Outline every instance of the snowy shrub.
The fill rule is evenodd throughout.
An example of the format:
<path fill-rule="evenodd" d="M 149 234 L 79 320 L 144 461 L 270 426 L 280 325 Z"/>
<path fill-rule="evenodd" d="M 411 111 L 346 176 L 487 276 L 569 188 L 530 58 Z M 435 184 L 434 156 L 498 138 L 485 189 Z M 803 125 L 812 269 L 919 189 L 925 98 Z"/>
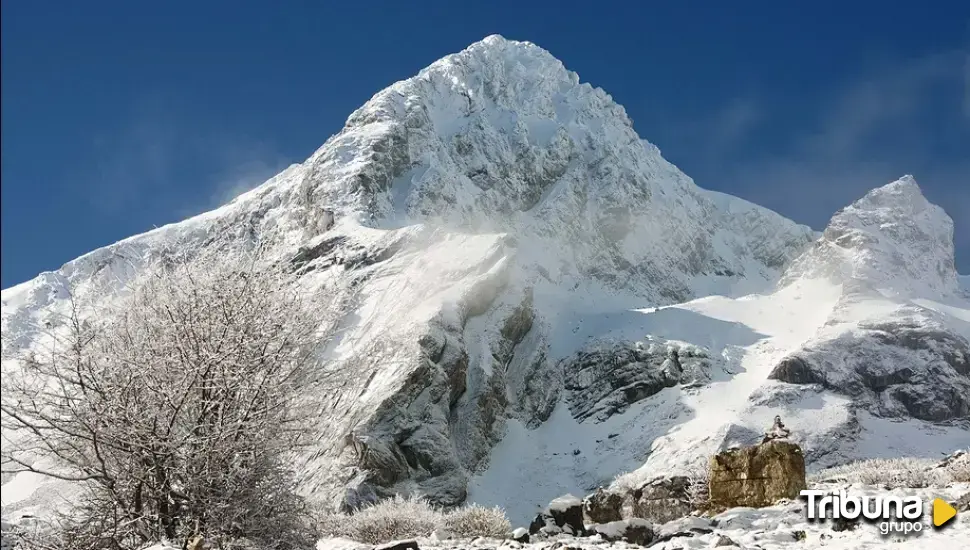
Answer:
<path fill-rule="evenodd" d="M 704 510 L 708 507 L 709 501 L 709 492 L 710 472 L 709 460 L 702 463 L 696 463 L 688 470 L 687 477 L 688 480 L 686 488 L 687 499 L 693 510 Z"/>
<path fill-rule="evenodd" d="M 512 530 L 511 524 L 504 511 L 499 507 L 488 508 L 480 505 L 469 505 L 451 511 L 445 514 L 443 527 L 447 531 L 461 538 L 489 537 L 494 538 L 506 538 Z"/>
<path fill-rule="evenodd" d="M 436 509 L 424 500 L 414 496 L 406 498 L 399 495 L 391 499 L 384 500 L 351 514 L 332 513 L 322 519 L 319 530 L 323 535 L 345 538 L 369 544 L 378 544 L 394 540 L 428 536 L 436 531 L 447 532 L 459 538 L 489 537 L 506 538 L 511 531 L 511 524 L 501 508 L 488 508 L 477 505 L 469 505 L 446 512 Z"/>
<path fill-rule="evenodd" d="M 635 471 L 629 471 L 618 474 L 610 486 L 611 490 L 621 493 L 632 492 L 639 488 L 643 483 L 642 475 Z"/>
<path fill-rule="evenodd" d="M 349 515 L 336 513 L 325 516 L 319 530 L 326 535 L 346 538 L 370 544 L 377 544 L 393 540 L 427 536 L 443 525 L 443 513 L 418 497 L 403 497 L 399 495 L 391 499 L 384 500 Z"/>
<path fill-rule="evenodd" d="M 959 482 L 970 483 L 970 452 L 965 452 L 947 462 L 943 467 L 945 474 L 949 477 L 951 482 Z"/>
<path fill-rule="evenodd" d="M 952 480 L 950 474 L 942 468 L 935 468 L 936 461 L 927 459 L 905 458 L 895 458 L 893 459 L 876 459 L 864 460 L 823 470 L 811 476 L 810 480 L 814 482 L 829 482 L 833 481 L 873 485 L 891 488 L 923 488 L 938 485 L 944 485 Z"/>

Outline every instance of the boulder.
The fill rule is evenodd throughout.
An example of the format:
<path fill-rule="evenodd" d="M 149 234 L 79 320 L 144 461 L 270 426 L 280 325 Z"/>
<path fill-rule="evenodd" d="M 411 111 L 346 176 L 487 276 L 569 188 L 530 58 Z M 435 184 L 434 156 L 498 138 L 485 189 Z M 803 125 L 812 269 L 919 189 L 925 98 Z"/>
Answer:
<path fill-rule="evenodd" d="M 394 541 L 375 547 L 375 550 L 420 550 L 416 540 L 405 540 L 403 541 Z"/>
<path fill-rule="evenodd" d="M 642 546 L 646 546 L 652 543 L 656 536 L 655 532 L 651 523 L 642 519 L 635 518 L 635 519 L 615 521 L 611 522 L 591 525 L 587 528 L 590 534 L 598 534 L 605 540 L 609 542 L 622 541 Z"/>
<path fill-rule="evenodd" d="M 805 462 L 801 448 L 796 444 L 782 440 L 772 440 L 760 445 L 728 450 L 714 456 L 710 463 L 710 504 L 713 508 L 756 507 L 770 506 L 781 499 L 797 499 L 801 490 L 806 489 Z"/>
<path fill-rule="evenodd" d="M 551 525 L 547 525 L 541 528 L 537 534 L 548 537 L 553 537 L 563 533 L 563 529 L 553 524 Z"/>
<path fill-rule="evenodd" d="M 582 535 L 585 531 L 583 516 L 583 501 L 569 494 L 557 498 L 550 502 L 548 509 L 555 523 L 555 525 L 572 534 L 577 535 Z"/>
<path fill-rule="evenodd" d="M 687 490 L 690 482 L 686 476 L 671 476 L 654 479 L 633 493 L 631 516 L 644 519 L 657 523 L 665 523 L 689 515 L 692 511 L 692 506 L 689 499 Z"/>
<path fill-rule="evenodd" d="M 529 525 L 528 532 L 533 535 L 539 534 L 543 528 L 550 527 L 556 527 L 555 521 L 549 511 L 547 509 L 539 512 Z"/>
<path fill-rule="evenodd" d="M 696 516 L 689 516 L 668 522 L 661 526 L 657 532 L 658 537 L 667 540 L 675 537 L 700 535 L 712 533 L 714 529 L 714 522 L 708 518 Z"/>
<path fill-rule="evenodd" d="M 528 529 L 521 527 L 514 530 L 511 535 L 512 540 L 521 543 L 525 544 L 530 542 L 530 533 Z"/>
<path fill-rule="evenodd" d="M 583 509 L 585 517 L 589 523 L 604 524 L 622 520 L 622 510 L 624 502 L 624 495 L 616 492 L 606 490 L 601 487 L 586 497 L 583 502 Z"/>

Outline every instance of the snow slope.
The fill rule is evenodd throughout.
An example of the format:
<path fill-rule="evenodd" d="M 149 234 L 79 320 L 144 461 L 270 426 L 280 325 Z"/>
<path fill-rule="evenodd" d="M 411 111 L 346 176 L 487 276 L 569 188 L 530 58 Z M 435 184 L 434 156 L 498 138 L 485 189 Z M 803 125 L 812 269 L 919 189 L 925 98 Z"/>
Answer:
<path fill-rule="evenodd" d="M 823 235 L 746 201 L 701 189 L 636 134 L 624 110 L 603 91 L 581 82 L 548 52 L 530 43 L 491 36 L 380 92 L 349 117 L 343 129 L 308 158 L 217 210 L 107 246 L 1 293 L 5 351 L 37 345 L 38 327 L 53 321 L 71 293 L 83 299 L 106 300 L 147 265 L 208 248 L 230 254 L 259 245 L 275 260 L 289 262 L 308 285 L 357 283 L 362 299 L 328 353 L 354 375 L 340 395 L 322 396 L 319 444 L 300 464 L 307 494 L 337 506 L 373 495 L 420 492 L 445 505 L 470 500 L 509 506 L 517 519 L 563 492 L 580 493 L 634 469 L 627 482 L 682 469 L 717 447 L 754 438 L 780 411 L 819 463 L 913 450 L 905 443 L 921 436 L 920 454 L 932 453 L 969 434 L 958 397 L 941 409 L 923 403 L 939 396 L 930 374 L 943 373 L 948 388 L 962 389 L 968 374 L 940 358 L 966 339 L 967 302 L 952 268 L 952 224 L 939 208 L 926 203 L 911 177 L 882 188 L 840 213 Z M 900 356 L 910 363 L 905 392 L 885 402 L 853 365 L 839 367 L 844 377 L 827 385 L 811 377 L 852 333 L 879 352 L 896 348 L 885 340 L 895 329 L 874 326 L 905 317 L 908 343 L 914 330 L 932 326 L 934 333 L 917 335 L 927 345 Z M 357 464 L 343 442 L 350 429 L 368 442 L 368 460 Z M 797 378 L 778 366 L 798 352 L 804 365 Z M 21 487 L 25 502 L 34 485 L 16 477 L 3 488 Z"/>

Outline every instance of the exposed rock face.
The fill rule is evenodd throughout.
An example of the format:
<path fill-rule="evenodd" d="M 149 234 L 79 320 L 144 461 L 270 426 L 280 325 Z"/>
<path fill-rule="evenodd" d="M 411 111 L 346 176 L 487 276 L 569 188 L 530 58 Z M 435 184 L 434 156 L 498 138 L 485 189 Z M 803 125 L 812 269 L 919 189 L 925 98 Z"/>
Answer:
<path fill-rule="evenodd" d="M 813 384 L 851 396 L 860 404 L 879 416 L 910 417 L 930 421 L 941 421 L 970 418 L 970 342 L 962 336 L 944 328 L 928 314 L 913 310 L 907 318 L 860 323 L 855 330 L 833 337 L 810 342 L 800 350 L 782 360 L 770 374 L 768 378 L 795 384 Z"/>
<path fill-rule="evenodd" d="M 796 499 L 800 491 L 806 488 L 805 463 L 801 448 L 796 444 L 779 440 L 773 440 L 761 445 L 725 451 L 714 456 L 710 464 L 710 503 L 713 508 L 750 507 L 762 507 L 771 505 L 783 498 Z"/>
<path fill-rule="evenodd" d="M 563 361 L 562 368 L 566 376 L 565 389 L 570 392 L 568 396 L 570 411 L 576 419 L 581 421 L 591 418 L 597 421 L 603 421 L 615 414 L 624 412 L 630 405 L 675 385 L 704 383 L 708 381 L 712 361 L 708 351 L 698 346 L 652 338 L 649 342 L 626 342 L 596 345 L 580 352 L 574 357 Z"/>

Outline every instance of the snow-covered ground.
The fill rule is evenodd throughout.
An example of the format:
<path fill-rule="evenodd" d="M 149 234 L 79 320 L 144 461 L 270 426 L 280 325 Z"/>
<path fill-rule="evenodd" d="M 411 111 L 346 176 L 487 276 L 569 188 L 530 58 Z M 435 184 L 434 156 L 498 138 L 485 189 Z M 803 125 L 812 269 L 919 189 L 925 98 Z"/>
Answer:
<path fill-rule="evenodd" d="M 849 495 L 893 495 L 902 497 L 917 496 L 923 500 L 925 510 L 921 531 L 903 535 L 896 533 L 882 535 L 879 523 L 858 522 L 855 528 L 837 531 L 830 520 L 822 522 L 806 520 L 805 501 L 782 502 L 767 508 L 734 508 L 711 517 L 688 517 L 657 527 L 656 532 L 660 537 L 678 532 L 686 534 L 649 546 L 657 550 L 694 549 L 721 547 L 770 550 L 801 549 L 852 550 L 894 548 L 945 550 L 965 548 L 970 536 L 970 518 L 963 512 L 940 529 L 932 527 L 930 503 L 936 498 L 952 501 L 970 490 L 970 483 L 959 483 L 945 488 L 927 489 L 900 489 L 888 492 L 876 487 L 861 485 L 840 486 L 832 485 L 818 486 L 827 490 L 845 489 Z M 547 549 L 564 547 L 587 549 L 614 548 L 641 548 L 621 541 L 607 542 L 598 537 L 578 538 L 564 536 L 526 544 L 507 540 L 485 539 L 439 540 L 435 538 L 416 538 L 420 548 L 448 550 L 507 549 Z M 318 543 L 317 550 L 363 550 L 371 546 L 343 539 L 325 539 Z"/>

